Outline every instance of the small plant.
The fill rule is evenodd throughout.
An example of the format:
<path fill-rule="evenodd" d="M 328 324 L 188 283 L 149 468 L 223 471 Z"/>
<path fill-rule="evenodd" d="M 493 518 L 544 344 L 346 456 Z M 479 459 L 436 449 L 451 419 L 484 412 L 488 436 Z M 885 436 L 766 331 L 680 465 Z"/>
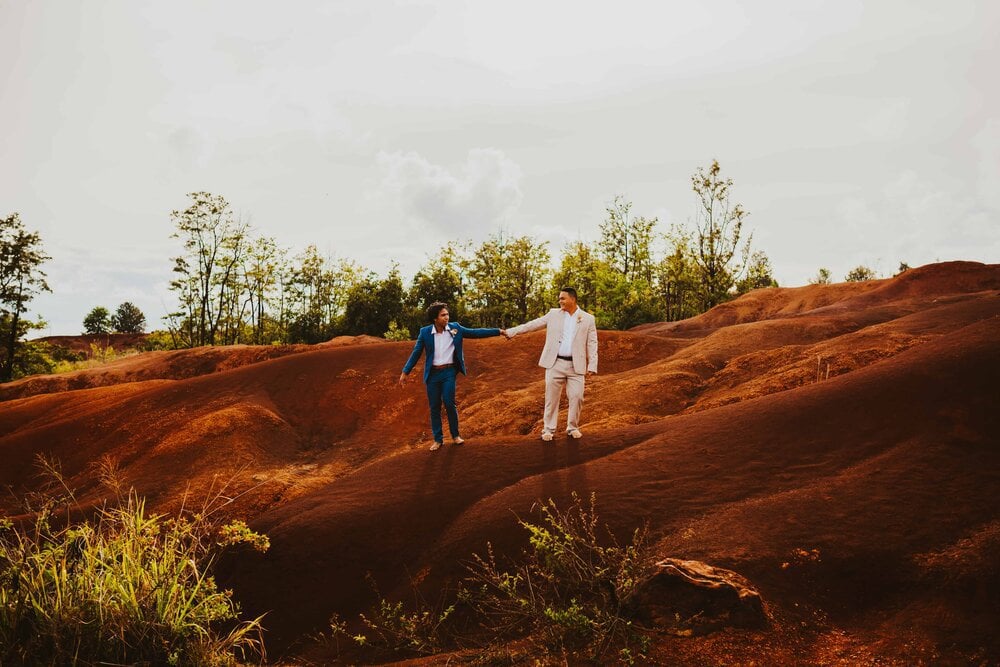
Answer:
<path fill-rule="evenodd" d="M 339 643 L 339 638 L 347 638 L 358 647 L 377 654 L 390 654 L 401 653 L 420 655 L 431 655 L 443 649 L 446 639 L 446 626 L 450 621 L 456 609 L 456 604 L 432 606 L 414 589 L 415 600 L 414 609 L 408 609 L 402 601 L 392 602 L 382 596 L 374 579 L 369 575 L 368 580 L 378 600 L 367 613 L 359 614 L 359 619 L 364 629 L 362 633 L 350 634 L 348 624 L 337 615 L 332 616 L 329 624 L 332 638 Z"/>
<path fill-rule="evenodd" d="M 219 590 L 210 571 L 217 555 L 224 547 L 244 541 L 263 551 L 268 546 L 266 537 L 254 533 L 241 522 L 224 524 L 217 516 L 221 492 L 195 512 L 183 510 L 173 518 L 148 513 L 143 499 L 132 489 L 114 505 L 97 508 L 93 518 L 71 522 L 71 511 L 81 511 L 54 462 L 39 459 L 43 468 L 53 476 L 54 484 L 45 493 L 25 499 L 35 517 L 34 525 L 20 529 L 8 520 L 0 521 L 0 664 L 47 664 L 146 663 L 170 665 L 231 665 L 247 657 L 262 656 L 261 617 L 248 621 L 239 621 L 239 607 L 228 590 Z M 114 481 L 121 490 L 116 463 L 107 459 L 98 465 L 102 479 Z"/>
<path fill-rule="evenodd" d="M 614 647 L 622 649 L 620 656 L 630 662 L 645 652 L 644 632 L 630 619 L 629 602 L 638 585 L 651 571 L 652 561 L 645 527 L 635 530 L 629 543 L 621 546 L 607 527 L 600 536 L 594 495 L 587 506 L 574 494 L 572 506 L 562 511 L 551 499 L 532 508 L 541 516 L 540 524 L 521 520 L 520 524 L 529 533 L 529 548 L 525 550 L 522 561 L 506 568 L 499 565 L 490 545 L 485 556 L 475 555 L 468 567 L 467 587 L 462 599 L 480 613 L 484 629 L 493 637 L 507 638 L 522 635 L 540 640 L 547 652 L 583 651 L 598 660 Z"/>
<path fill-rule="evenodd" d="M 389 341 L 407 341 L 411 339 L 410 333 L 408 329 L 399 325 L 395 319 L 389 322 L 389 326 L 383 337 Z"/>
<path fill-rule="evenodd" d="M 872 269 L 864 265 L 859 265 L 848 272 L 845 277 L 845 281 L 850 282 L 862 282 L 879 279 L 877 273 Z"/>

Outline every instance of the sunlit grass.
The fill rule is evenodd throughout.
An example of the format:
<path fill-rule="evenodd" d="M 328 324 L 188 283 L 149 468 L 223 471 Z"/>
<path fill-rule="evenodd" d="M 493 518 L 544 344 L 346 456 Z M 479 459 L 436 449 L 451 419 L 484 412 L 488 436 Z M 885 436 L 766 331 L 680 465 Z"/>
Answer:
<path fill-rule="evenodd" d="M 75 508 L 72 494 L 63 486 L 63 493 L 47 495 L 35 508 L 34 522 L 21 528 L 8 519 L 0 520 L 0 664 L 94 664 L 100 662 L 123 664 L 231 665 L 240 660 L 263 658 L 261 617 L 246 621 L 239 619 L 240 611 L 231 591 L 219 590 L 211 573 L 216 556 L 227 546 L 245 542 L 262 551 L 269 547 L 267 537 L 254 533 L 242 522 L 221 523 L 215 511 L 228 500 L 220 492 L 195 512 L 183 510 L 173 517 L 149 513 L 144 500 L 131 489 L 113 505 L 98 508 L 90 520 L 64 521 Z M 104 473 L 114 472 L 114 465 L 105 461 Z M 45 464 L 61 483 L 56 466 Z"/>

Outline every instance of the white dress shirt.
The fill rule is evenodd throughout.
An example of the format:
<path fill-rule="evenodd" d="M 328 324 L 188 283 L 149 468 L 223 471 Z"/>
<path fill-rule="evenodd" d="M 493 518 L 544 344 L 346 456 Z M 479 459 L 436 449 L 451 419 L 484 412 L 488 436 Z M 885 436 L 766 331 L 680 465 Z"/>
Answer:
<path fill-rule="evenodd" d="M 454 363 L 454 349 L 455 347 L 453 337 L 447 326 L 440 334 L 436 329 L 436 327 L 432 327 L 432 331 L 434 343 L 434 353 L 432 365 L 439 366 Z"/>
<path fill-rule="evenodd" d="M 558 354 L 559 356 L 572 357 L 572 344 L 577 328 L 576 313 L 571 315 L 568 311 L 564 311 L 563 316 L 563 325 Z"/>

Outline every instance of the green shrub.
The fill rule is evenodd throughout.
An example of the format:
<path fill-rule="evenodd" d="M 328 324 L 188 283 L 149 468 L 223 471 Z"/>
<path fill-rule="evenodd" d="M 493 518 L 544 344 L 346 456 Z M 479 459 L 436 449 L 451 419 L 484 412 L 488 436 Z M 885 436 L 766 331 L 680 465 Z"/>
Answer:
<path fill-rule="evenodd" d="M 319 636 L 329 650 L 340 656 L 341 640 L 346 640 L 350 657 L 361 656 L 363 661 L 384 659 L 399 654 L 432 655 L 448 648 L 470 648 L 477 650 L 477 664 L 516 664 L 528 660 L 588 658 L 607 665 L 615 657 L 619 663 L 633 664 L 645 658 L 649 643 L 648 633 L 630 618 L 631 598 L 640 583 L 653 572 L 653 560 L 646 527 L 633 531 L 630 542 L 621 546 L 607 527 L 600 531 L 594 495 L 586 505 L 574 493 L 572 506 L 562 511 L 553 500 L 532 507 L 540 522 L 518 521 L 528 534 L 529 546 L 518 558 L 501 567 L 489 544 L 486 556 L 474 555 L 466 566 L 468 574 L 456 593 L 443 593 L 437 605 L 428 604 L 414 588 L 414 604 L 384 599 L 370 579 L 377 601 L 368 612 L 359 615 L 358 633 L 336 614 L 330 621 L 330 632 Z"/>
<path fill-rule="evenodd" d="M 393 341 L 407 341 L 411 339 L 410 333 L 408 329 L 399 325 L 396 320 L 390 321 L 388 329 L 383 336 L 386 340 Z"/>
<path fill-rule="evenodd" d="M 368 612 L 358 615 L 363 628 L 362 632 L 352 635 L 348 630 L 347 624 L 336 615 L 329 621 L 333 640 L 347 638 L 369 656 L 388 656 L 399 653 L 414 655 L 431 655 L 442 650 L 448 638 L 446 629 L 456 609 L 455 604 L 444 604 L 443 600 L 437 607 L 433 606 L 421 597 L 414 586 L 415 604 L 412 610 L 401 601 L 392 602 L 382 596 L 374 579 L 369 576 L 368 580 L 377 599 Z"/>
<path fill-rule="evenodd" d="M 261 617 L 248 621 L 239 621 L 239 607 L 228 590 L 219 590 L 211 573 L 213 562 L 223 548 L 244 541 L 263 551 L 268 547 L 267 538 L 252 532 L 241 521 L 223 525 L 210 501 L 197 512 L 183 511 L 173 518 L 147 513 L 144 500 L 131 489 L 116 505 L 97 508 L 93 518 L 76 522 L 61 520 L 69 516 L 75 502 L 67 488 L 62 495 L 49 495 L 33 507 L 34 525 L 22 529 L 9 520 L 0 521 L 0 663 L 62 665 L 145 662 L 158 665 L 233 665 L 240 659 L 263 657 Z"/>
<path fill-rule="evenodd" d="M 522 635 L 539 642 L 544 652 L 584 651 L 590 658 L 600 659 L 612 648 L 625 648 L 619 656 L 643 655 L 647 641 L 642 630 L 629 618 L 629 601 L 639 583 L 651 572 L 652 560 L 645 527 L 634 531 L 628 544 L 622 546 L 606 528 L 600 536 L 594 495 L 587 506 L 574 494 L 572 506 L 561 511 L 552 500 L 534 507 L 541 520 L 538 524 L 522 520 L 520 524 L 529 534 L 529 545 L 520 561 L 501 567 L 489 545 L 486 556 L 475 555 L 468 567 L 467 587 L 462 594 L 463 600 L 476 610 L 488 635 L 500 639 Z"/>
<path fill-rule="evenodd" d="M 148 333 L 139 346 L 139 350 L 144 351 L 171 350 L 185 347 L 168 331 L 160 330 L 156 330 Z"/>

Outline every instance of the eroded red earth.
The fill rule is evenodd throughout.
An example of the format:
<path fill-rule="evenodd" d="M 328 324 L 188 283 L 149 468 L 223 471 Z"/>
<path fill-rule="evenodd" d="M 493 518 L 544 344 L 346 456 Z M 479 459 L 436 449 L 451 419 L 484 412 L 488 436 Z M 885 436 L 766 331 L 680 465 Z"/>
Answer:
<path fill-rule="evenodd" d="M 18 496 L 38 485 L 33 459 L 40 452 L 56 457 L 83 501 L 103 497 L 92 466 L 105 453 L 119 460 L 127 480 L 159 510 L 176 509 L 186 489 L 197 496 L 225 479 L 241 495 L 232 510 L 272 538 L 268 554 L 235 558 L 221 575 L 251 613 L 266 612 L 272 656 L 323 625 L 334 611 L 348 617 L 372 603 L 364 574 L 371 571 L 384 592 L 405 591 L 414 577 L 431 590 L 462 574 L 461 563 L 490 541 L 499 552 L 516 553 L 525 539 L 514 519 L 542 497 L 567 502 L 571 493 L 596 494 L 601 517 L 622 534 L 647 521 L 661 555 L 700 560 L 742 573 L 759 588 L 776 622 L 769 631 L 727 631 L 700 638 L 657 637 L 652 652 L 656 662 L 688 664 L 988 664 L 1000 660 L 1000 275 L 1000 266 L 954 261 L 913 269 L 895 278 L 870 282 L 759 290 L 689 320 L 600 333 L 600 374 L 587 383 L 582 440 L 538 440 L 544 379 L 536 363 L 543 334 L 468 342 L 469 377 L 460 378 L 458 392 L 465 445 L 430 453 L 425 394 L 417 376 L 402 390 L 394 383 L 412 345 L 359 337 L 313 346 L 208 348 L 143 354 L 74 374 L 32 377 L 0 387 L 0 483 L 13 491 L 0 501 L 0 511 L 16 515 Z"/>

